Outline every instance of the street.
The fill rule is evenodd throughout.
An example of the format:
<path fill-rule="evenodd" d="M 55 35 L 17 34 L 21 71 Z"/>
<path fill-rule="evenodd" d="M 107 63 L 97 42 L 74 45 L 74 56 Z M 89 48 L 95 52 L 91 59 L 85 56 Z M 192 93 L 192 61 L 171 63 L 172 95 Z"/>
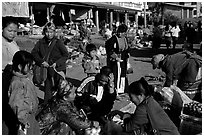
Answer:
<path fill-rule="evenodd" d="M 159 76 L 160 75 L 166 75 L 160 70 L 153 70 L 150 62 L 153 55 L 160 54 L 173 54 L 178 52 L 181 51 L 182 44 L 177 44 L 177 46 L 175 50 L 171 49 L 166 50 L 166 45 L 162 44 L 160 48 L 161 49 L 154 50 L 150 48 L 146 48 L 140 49 L 132 48 L 130 52 L 130 63 L 133 69 L 134 70 L 132 74 L 127 74 L 129 84 L 147 75 Z M 87 76 L 86 75 L 83 71 L 83 69 L 81 63 L 81 58 L 76 58 L 76 60 L 73 60 L 77 63 L 72 63 L 72 67 L 67 68 L 66 76 L 69 81 L 73 83 L 76 87 L 80 85 L 81 80 L 85 78 Z M 34 46 L 34 43 L 37 41 L 33 39 L 27 39 L 22 37 L 18 37 L 16 40 L 21 49 L 26 50 L 30 52 Z M 123 96 L 120 100 L 116 100 L 113 109 L 123 109 L 126 105 L 130 104 L 127 96 Z M 94 43 L 97 47 L 102 46 L 104 47 L 105 43 L 105 41 L 102 37 L 102 36 L 95 34 L 97 35 L 91 35 L 91 43 Z M 40 98 L 43 98 L 44 94 L 42 91 L 39 91 L 38 94 Z M 199 49 L 199 44 L 194 44 L 194 49 Z M 104 57 L 102 62 L 106 62 L 106 58 Z"/>

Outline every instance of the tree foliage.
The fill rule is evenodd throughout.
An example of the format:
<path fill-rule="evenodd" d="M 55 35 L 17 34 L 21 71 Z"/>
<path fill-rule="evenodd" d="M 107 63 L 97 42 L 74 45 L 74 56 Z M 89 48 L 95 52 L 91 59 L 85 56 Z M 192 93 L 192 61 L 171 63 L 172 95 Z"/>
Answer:
<path fill-rule="evenodd" d="M 149 2 L 147 3 L 150 11 L 152 12 L 152 16 L 149 18 L 151 22 L 157 22 L 161 23 L 162 19 L 163 11 L 163 3 L 161 2 Z"/>
<path fill-rule="evenodd" d="M 169 24 L 171 24 L 175 22 L 176 24 L 180 24 L 181 23 L 181 19 L 175 15 L 173 14 L 171 13 L 173 12 L 167 11 L 169 12 L 165 12 L 163 17 L 164 19 L 164 25 Z"/>

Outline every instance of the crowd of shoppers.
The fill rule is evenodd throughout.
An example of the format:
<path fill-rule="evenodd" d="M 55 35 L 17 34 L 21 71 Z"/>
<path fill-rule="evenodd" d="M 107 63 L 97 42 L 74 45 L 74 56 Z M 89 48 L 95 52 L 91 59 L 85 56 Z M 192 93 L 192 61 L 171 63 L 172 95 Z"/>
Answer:
<path fill-rule="evenodd" d="M 3 115 L 2 126 L 5 132 L 2 134 L 24 134 L 28 135 L 49 134 L 85 134 L 88 129 L 101 126 L 103 134 L 124 134 L 128 135 L 133 134 L 166 134 L 170 135 L 179 134 L 177 124 L 165 112 L 157 101 L 153 97 L 153 90 L 144 78 L 134 82 L 129 85 L 127 77 L 127 66 L 130 55 L 130 48 L 127 41 L 127 33 L 128 27 L 124 24 L 119 25 L 116 30 L 116 33 L 105 42 L 105 47 L 107 55 L 107 62 L 106 66 L 101 65 L 100 59 L 96 53 L 97 49 L 95 45 L 90 43 L 86 47 L 86 54 L 83 59 L 82 64 L 85 73 L 87 73 L 87 77 L 81 81 L 80 87 L 75 88 L 65 79 L 66 69 L 66 61 L 70 56 L 62 40 L 56 37 L 55 33 L 56 27 L 51 21 L 45 25 L 43 31 L 44 37 L 38 41 L 30 53 L 26 51 L 20 50 L 14 41 L 18 27 L 17 23 L 10 19 L 4 22 L 2 34 L 3 52 L 3 93 Z M 194 89 L 200 87 L 201 81 L 197 81 L 199 71 L 202 61 L 200 57 L 188 49 L 190 44 L 184 47 L 184 51 L 171 55 L 165 55 L 161 54 L 153 56 L 152 61 L 153 69 L 162 69 L 166 74 L 166 80 L 164 86 L 169 87 L 176 84 L 190 98 L 194 100 L 198 92 L 192 89 L 192 85 Z M 33 80 L 33 69 L 35 65 L 45 68 L 47 76 L 44 82 L 44 90 L 45 94 L 43 103 L 39 105 L 39 100 L 37 96 L 37 88 Z M 119 111 L 115 111 L 111 112 L 115 101 L 119 95 L 124 93 L 129 95 L 130 101 L 134 103 L 137 107 L 133 114 L 123 113 Z M 173 42 L 173 47 L 175 49 L 180 30 L 178 25 L 174 24 L 171 29 L 169 25 L 165 29 L 165 38 L 169 49 L 171 39 Z M 160 47 L 162 34 L 158 24 L 155 24 L 153 32 L 153 48 L 157 49 Z M 123 126 L 114 123 L 110 118 L 111 116 L 118 113 L 123 121 Z M 188 37 L 186 42 L 191 42 Z M 4 81 L 7 77 L 8 80 Z M 13 127 L 9 126 L 13 124 Z"/>

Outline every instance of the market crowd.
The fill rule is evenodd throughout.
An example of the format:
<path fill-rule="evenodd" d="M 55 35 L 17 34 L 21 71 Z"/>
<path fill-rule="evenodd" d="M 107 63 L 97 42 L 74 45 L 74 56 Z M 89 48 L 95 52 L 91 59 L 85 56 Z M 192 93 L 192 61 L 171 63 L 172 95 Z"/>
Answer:
<path fill-rule="evenodd" d="M 160 69 L 166 74 L 165 81 L 163 86 L 172 90 L 172 96 L 167 96 L 167 92 L 163 91 L 163 87 L 148 85 L 148 81 L 145 77 L 128 84 L 127 73 L 132 73 L 129 62 L 130 52 L 131 49 L 127 37 L 128 26 L 124 24 L 118 25 L 114 32 L 105 42 L 106 55 L 107 55 L 106 65 L 103 64 L 100 57 L 97 53 L 98 47 L 92 43 L 87 43 L 83 50 L 84 55 L 82 61 L 82 66 L 87 77 L 82 79 L 79 87 L 74 87 L 76 86 L 65 78 L 67 61 L 71 56 L 65 46 L 63 39 L 56 37 L 56 25 L 52 22 L 48 22 L 43 28 L 43 33 L 44 37 L 37 42 L 31 52 L 21 50 L 14 40 L 17 34 L 18 27 L 18 23 L 11 18 L 4 18 L 2 21 L 2 134 L 23 135 L 61 135 L 65 134 L 76 135 L 94 134 L 115 135 L 131 135 L 135 134 L 142 135 L 155 135 L 159 134 L 170 135 L 179 135 L 180 115 L 185 102 L 202 102 L 201 93 L 201 71 L 202 61 L 201 57 L 194 52 L 192 48 L 191 37 L 187 35 L 187 41 L 183 46 L 183 51 L 172 55 L 165 55 L 161 54 L 153 56 L 151 62 L 154 69 Z M 112 110 L 115 100 L 124 94 L 128 95 L 130 100 L 136 107 L 134 113 L 129 113 L 118 110 Z M 173 42 L 173 48 L 175 48 L 177 36 L 179 31 L 175 23 L 169 35 Z M 153 48 L 158 48 L 161 40 L 154 34 L 153 41 Z M 43 87 L 44 95 L 44 100 L 39 100 L 37 93 L 39 87 Z M 80 37 L 82 41 L 87 36 L 84 32 L 83 28 L 80 28 Z M 118 115 L 121 122 L 116 122 L 112 119 Z M 167 49 L 172 44 L 167 43 Z M 155 31 L 159 31 L 156 24 Z M 169 25 L 165 31 L 169 30 Z M 169 110 L 164 108 L 168 106 Z"/>

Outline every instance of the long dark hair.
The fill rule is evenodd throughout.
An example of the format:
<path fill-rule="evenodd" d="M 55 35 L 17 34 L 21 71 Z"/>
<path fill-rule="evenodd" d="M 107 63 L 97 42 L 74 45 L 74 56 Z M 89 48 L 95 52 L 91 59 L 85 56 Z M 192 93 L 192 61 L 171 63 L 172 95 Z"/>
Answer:
<path fill-rule="evenodd" d="M 153 93 L 153 92 L 150 87 L 150 86 L 144 78 L 143 76 L 140 80 L 134 82 L 129 85 L 129 93 L 136 95 L 140 95 L 144 94 L 147 98 L 147 96 L 151 96 Z"/>

